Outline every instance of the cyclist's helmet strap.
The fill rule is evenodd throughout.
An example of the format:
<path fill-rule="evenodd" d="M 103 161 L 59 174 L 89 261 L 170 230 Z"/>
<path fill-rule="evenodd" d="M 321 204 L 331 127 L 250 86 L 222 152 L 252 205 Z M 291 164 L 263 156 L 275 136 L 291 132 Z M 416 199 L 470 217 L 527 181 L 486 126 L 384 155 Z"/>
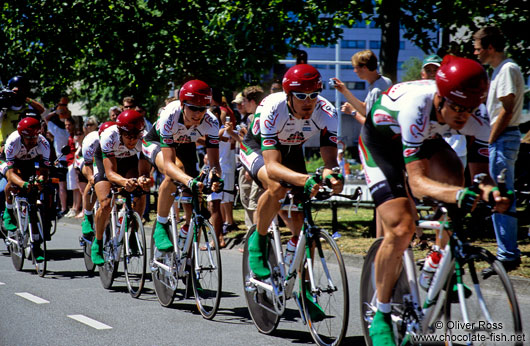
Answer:
<path fill-rule="evenodd" d="M 144 129 L 145 123 L 144 117 L 137 111 L 132 109 L 129 109 L 124 111 L 120 114 L 116 120 L 118 127 L 121 131 L 135 133 L 139 133 Z"/>
<path fill-rule="evenodd" d="M 314 67 L 310 65 L 306 64 L 299 64 L 290 68 L 285 74 L 283 78 L 282 84 L 284 92 L 288 94 L 293 91 L 298 92 L 308 93 L 317 91 L 321 91 L 323 86 L 321 76 L 318 70 Z"/>
<path fill-rule="evenodd" d="M 210 105 L 212 98 L 212 91 L 210 87 L 204 82 L 200 80 L 190 80 L 184 84 L 181 88 L 179 92 L 179 99 L 182 104 L 187 104 L 197 106 L 206 107 Z"/>
<path fill-rule="evenodd" d="M 41 127 L 40 122 L 40 121 L 32 117 L 26 117 L 21 120 L 18 125 L 17 128 L 18 133 L 23 137 L 36 137 L 40 132 Z"/>
<path fill-rule="evenodd" d="M 477 61 L 465 58 L 458 57 L 451 55 L 444 56 L 444 58 L 436 75 L 436 82 L 439 95 L 444 97 L 459 105 L 471 108 L 476 108 L 485 100 L 485 96 L 488 86 L 488 79 L 487 74 L 483 67 Z"/>

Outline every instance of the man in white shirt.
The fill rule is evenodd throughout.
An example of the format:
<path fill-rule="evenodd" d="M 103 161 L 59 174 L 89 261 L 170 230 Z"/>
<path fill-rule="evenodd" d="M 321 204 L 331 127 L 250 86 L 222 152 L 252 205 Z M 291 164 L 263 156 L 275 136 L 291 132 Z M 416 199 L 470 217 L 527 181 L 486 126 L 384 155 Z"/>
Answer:
<path fill-rule="evenodd" d="M 502 171 L 506 172 L 505 180 L 506 190 L 514 190 L 514 179 L 515 163 L 519 149 L 521 137 L 518 127 L 522 117 L 522 110 L 525 86 L 524 78 L 518 65 L 504 55 L 504 47 L 506 40 L 499 28 L 493 27 L 484 27 L 476 32 L 473 36 L 474 42 L 474 53 L 482 64 L 487 64 L 494 68 L 490 83 L 486 106 L 490 119 L 491 131 L 489 139 L 489 160 L 491 177 L 499 184 L 498 177 Z M 515 196 L 508 214 L 494 213 L 492 218 L 498 245 L 497 256 L 508 272 L 520 266 L 520 252 L 517 246 L 517 219 L 515 215 L 516 209 Z M 487 268 L 481 273 L 485 278 L 496 273 L 492 268 Z"/>

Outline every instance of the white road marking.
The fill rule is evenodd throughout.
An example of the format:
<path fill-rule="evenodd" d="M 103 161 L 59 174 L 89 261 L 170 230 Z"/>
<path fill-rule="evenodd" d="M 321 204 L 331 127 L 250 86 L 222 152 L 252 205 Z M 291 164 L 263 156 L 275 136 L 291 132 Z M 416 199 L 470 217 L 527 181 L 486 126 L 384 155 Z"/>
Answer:
<path fill-rule="evenodd" d="M 46 300 L 36 296 L 27 292 L 22 292 L 20 293 L 14 293 L 17 295 L 28 300 L 37 304 L 46 304 L 50 302 Z"/>
<path fill-rule="evenodd" d="M 83 315 L 68 315 L 68 317 L 94 328 L 99 330 L 108 329 L 112 329 L 112 327 L 100 322 Z"/>
<path fill-rule="evenodd" d="M 1 282 L 0 281 L 0 285 L 5 285 L 5 283 Z"/>

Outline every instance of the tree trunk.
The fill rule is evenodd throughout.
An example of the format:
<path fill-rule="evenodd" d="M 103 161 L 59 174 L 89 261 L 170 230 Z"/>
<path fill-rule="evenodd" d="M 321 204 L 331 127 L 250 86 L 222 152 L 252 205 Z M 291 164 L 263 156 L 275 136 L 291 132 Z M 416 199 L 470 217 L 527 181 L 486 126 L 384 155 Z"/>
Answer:
<path fill-rule="evenodd" d="M 399 25 L 400 19 L 400 0 L 382 0 L 379 13 L 380 17 L 381 31 L 381 42 L 380 57 L 381 73 L 392 80 L 395 84 L 397 81 L 397 62 L 400 45 L 400 29 Z"/>

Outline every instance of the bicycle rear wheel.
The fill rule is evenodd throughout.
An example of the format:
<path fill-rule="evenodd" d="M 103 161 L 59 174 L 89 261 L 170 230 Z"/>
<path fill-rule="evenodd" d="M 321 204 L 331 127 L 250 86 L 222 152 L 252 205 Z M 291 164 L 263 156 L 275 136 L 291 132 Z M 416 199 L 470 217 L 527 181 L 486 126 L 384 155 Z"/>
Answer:
<path fill-rule="evenodd" d="M 261 333 L 268 334 L 272 333 L 276 328 L 280 320 L 280 316 L 265 308 L 262 305 L 268 306 L 270 309 L 274 309 L 273 303 L 267 295 L 267 293 L 261 291 L 257 288 L 249 286 L 249 281 L 251 274 L 248 258 L 248 239 L 256 230 L 256 225 L 253 225 L 246 234 L 242 264 L 243 282 L 244 291 L 248 309 L 254 324 Z M 269 241 L 269 258 L 268 262 L 273 269 L 278 266 L 273 245 L 272 238 Z"/>
<path fill-rule="evenodd" d="M 17 229 L 15 232 L 14 238 L 16 239 L 16 242 L 11 242 L 9 246 L 9 250 L 14 267 L 17 271 L 21 271 L 23 267 L 24 263 L 25 255 L 25 247 L 27 244 L 27 239 L 24 239 L 24 236 L 21 230 Z"/>
<path fill-rule="evenodd" d="M 213 226 L 205 219 L 200 225 L 197 235 L 198 239 L 196 245 L 194 242 L 193 254 L 191 262 L 191 273 L 193 290 L 197 306 L 202 316 L 206 319 L 213 319 L 218 309 L 221 297 L 222 285 L 222 272 L 220 251 L 217 237 Z"/>
<path fill-rule="evenodd" d="M 91 254 L 92 243 L 94 239 L 94 234 L 89 234 L 91 235 L 83 235 L 81 239 L 83 243 L 83 250 L 85 267 L 89 275 L 93 275 L 95 270 L 95 265 L 92 261 Z"/>
<path fill-rule="evenodd" d="M 174 256 L 174 252 L 161 252 L 156 248 L 154 240 L 154 233 L 156 225 L 156 221 L 153 226 L 151 237 L 151 251 L 150 258 L 152 278 L 156 294 L 159 302 L 162 306 L 167 307 L 173 303 L 178 284 L 178 280 L 174 278 L 170 272 L 163 269 L 163 268 L 153 265 L 155 258 L 166 265 L 171 266 L 171 256 Z M 173 242 L 171 232 L 169 232 L 168 236 L 171 242 Z"/>
<path fill-rule="evenodd" d="M 113 241 L 111 237 L 110 225 L 108 225 L 104 232 L 103 239 L 103 256 L 105 260 L 104 264 L 99 267 L 99 274 L 102 285 L 105 289 L 110 289 L 116 276 L 118 268 L 119 262 L 118 260 L 114 259 L 114 250 L 115 252 Z"/>
<path fill-rule="evenodd" d="M 304 310 L 312 337 L 318 345 L 339 345 L 347 331 L 349 316 L 349 293 L 347 277 L 342 256 L 336 243 L 326 231 L 322 230 L 319 235 L 315 240 L 315 247 L 312 264 L 312 269 L 315 286 L 315 290 L 312 290 L 309 278 L 309 270 L 307 260 L 305 262 L 300 279 L 302 288 L 301 293 Z M 314 300 L 322 309 L 325 313 L 325 318 L 312 318 L 310 311 L 310 303 L 305 296 L 306 291 L 310 292 Z"/>
<path fill-rule="evenodd" d="M 488 339 L 495 334 L 500 337 L 503 333 L 508 339 L 498 339 L 504 344 L 523 345 L 522 339 L 509 339 L 513 336 L 522 334 L 522 324 L 518 302 L 513 286 L 501 262 L 493 255 L 483 248 L 473 248 L 477 251 L 475 259 L 468 261 L 465 266 L 465 272 L 463 276 L 463 281 L 469 289 L 465 299 L 465 311 L 463 312 L 457 292 L 453 290 L 456 279 L 449 280 L 446 288 L 449 293 L 445 303 L 445 321 L 446 333 L 457 335 L 462 338 L 478 334 L 485 335 Z M 496 273 L 484 280 L 480 274 L 476 272 L 475 262 L 482 262 L 492 266 Z M 468 323 L 466 327 L 452 328 L 450 326 L 464 326 L 464 313 L 468 313 Z"/>
<path fill-rule="evenodd" d="M 144 228 L 140 216 L 135 211 L 132 219 L 128 220 L 127 226 L 128 238 L 128 245 L 123 247 L 124 268 L 128 289 L 132 297 L 137 298 L 140 296 L 145 282 L 146 268 L 146 242 Z"/>
<path fill-rule="evenodd" d="M 369 335 L 369 328 L 372 322 L 374 316 L 377 310 L 377 295 L 375 275 L 375 258 L 378 250 L 384 238 L 378 238 L 370 247 L 364 259 L 360 283 L 360 315 L 366 346 L 373 346 L 372 341 Z M 391 300 L 392 314 L 401 324 L 403 314 L 406 309 L 403 303 L 403 297 L 410 294 L 410 289 L 407 280 L 405 272 L 402 267 L 400 275 L 393 290 Z M 393 331 L 398 334 L 394 336 L 399 345 L 405 336 L 406 329 L 403 325 L 398 325 Z"/>

